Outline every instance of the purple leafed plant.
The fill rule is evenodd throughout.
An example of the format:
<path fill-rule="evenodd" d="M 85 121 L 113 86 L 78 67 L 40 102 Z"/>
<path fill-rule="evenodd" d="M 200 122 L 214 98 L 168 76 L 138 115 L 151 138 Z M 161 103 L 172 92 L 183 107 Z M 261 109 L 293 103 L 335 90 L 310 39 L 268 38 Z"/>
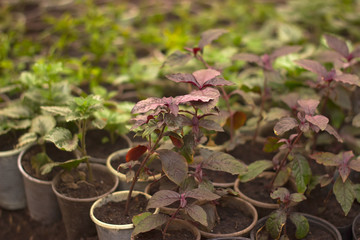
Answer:
<path fill-rule="evenodd" d="M 260 67 L 263 69 L 264 75 L 263 89 L 261 92 L 261 100 L 259 117 L 253 138 L 253 142 L 255 142 L 258 135 L 259 130 L 262 119 L 264 108 L 265 103 L 268 97 L 267 95 L 268 89 L 268 77 L 269 73 L 276 71 L 273 68 L 273 64 L 276 58 L 290 54 L 298 51 L 302 48 L 299 46 L 286 46 L 275 50 L 272 54 L 266 54 L 259 56 L 254 54 L 246 53 L 242 53 L 238 54 L 233 57 L 234 60 L 240 60 L 252 63 L 256 63 Z"/>
<path fill-rule="evenodd" d="M 315 153 L 310 156 L 313 159 L 318 163 L 329 167 L 333 167 L 334 171 L 321 177 L 321 181 L 320 183 L 321 187 L 325 187 L 331 183 L 333 184 L 332 188 L 324 202 L 326 204 L 332 192 L 335 196 L 346 216 L 348 214 L 355 199 L 355 198 L 359 199 L 359 194 L 360 184 L 355 184 L 350 180 L 349 176 L 351 171 L 355 171 L 360 172 L 360 157 L 355 157 L 353 151 L 347 151 L 345 152 L 341 152 L 338 154 L 327 152 L 319 152 Z"/>

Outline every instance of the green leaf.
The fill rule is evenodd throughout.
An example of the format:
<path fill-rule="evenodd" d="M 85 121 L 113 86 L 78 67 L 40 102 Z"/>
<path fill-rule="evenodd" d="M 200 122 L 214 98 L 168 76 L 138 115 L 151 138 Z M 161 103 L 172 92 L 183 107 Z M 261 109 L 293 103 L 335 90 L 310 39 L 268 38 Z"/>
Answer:
<path fill-rule="evenodd" d="M 263 148 L 264 153 L 265 152 L 269 152 L 268 153 L 277 151 L 281 145 L 285 144 L 282 142 L 279 143 L 279 138 L 275 137 L 268 137 Z"/>
<path fill-rule="evenodd" d="M 209 169 L 215 171 L 220 171 L 230 173 L 234 175 L 243 174 L 246 170 L 246 165 L 236 159 L 231 155 L 223 152 L 215 152 L 207 150 L 202 150 L 211 152 L 210 156 L 206 158 L 204 156 L 203 164 L 202 168 Z"/>
<path fill-rule="evenodd" d="M 283 211 L 277 210 L 270 214 L 267 220 L 266 221 L 266 227 L 267 233 L 268 231 L 272 238 L 277 239 L 280 237 L 282 230 L 286 222 L 286 213 Z"/>
<path fill-rule="evenodd" d="M 207 215 L 204 209 L 198 205 L 189 205 L 191 206 L 186 206 L 185 210 L 188 215 L 194 220 L 204 226 L 208 226 L 207 217 Z"/>
<path fill-rule="evenodd" d="M 150 198 L 150 199 L 147 206 L 148 210 L 150 208 L 157 208 L 167 206 L 177 201 L 181 198 L 180 194 L 174 191 L 168 190 L 161 190 L 157 192 Z"/>
<path fill-rule="evenodd" d="M 306 158 L 299 154 L 296 154 L 293 159 L 291 163 L 292 173 L 295 179 L 296 184 L 298 192 L 303 193 L 305 192 L 308 184 L 309 184 L 311 177 L 311 169 L 308 162 Z"/>
<path fill-rule="evenodd" d="M 335 154 L 328 152 L 317 152 L 319 153 L 315 153 L 311 155 L 310 154 L 310 158 L 315 159 L 317 163 L 322 164 L 326 166 L 338 166 L 340 161 L 340 159 Z"/>
<path fill-rule="evenodd" d="M 282 202 L 283 202 L 288 199 L 290 199 L 290 194 L 289 190 L 283 187 L 281 187 L 277 189 L 270 194 L 270 197 L 273 199 L 278 199 Z"/>
<path fill-rule="evenodd" d="M 294 224 L 296 227 L 295 237 L 298 239 L 302 239 L 306 237 L 309 231 L 309 225 L 308 221 L 302 214 L 298 213 L 294 213 L 290 214 L 290 219 Z"/>
<path fill-rule="evenodd" d="M 18 104 L 14 104 L 2 109 L 0 109 L 0 116 L 3 116 L 16 119 L 25 118 L 31 117 L 31 110 L 26 107 L 22 105 Z"/>
<path fill-rule="evenodd" d="M 247 171 L 245 174 L 240 174 L 239 177 L 241 182 L 247 182 L 252 180 L 255 178 L 265 170 L 269 169 L 273 167 L 273 165 L 272 161 L 268 160 L 259 160 L 252 163 L 248 166 Z"/>
<path fill-rule="evenodd" d="M 132 235 L 136 235 L 143 232 L 147 232 L 160 226 L 164 224 L 168 221 L 169 217 L 165 215 L 161 214 L 153 214 L 149 216 L 138 222 L 133 231 Z"/>
<path fill-rule="evenodd" d="M 353 186 L 353 185 L 350 179 L 347 179 L 344 183 L 340 177 L 338 177 L 333 187 L 333 191 L 335 196 L 337 200 L 340 204 L 346 216 L 350 210 L 352 205 L 355 198 L 355 192 Z"/>
<path fill-rule="evenodd" d="M 178 153 L 170 150 L 164 149 L 162 149 L 157 151 L 157 152 L 162 163 L 162 169 L 169 179 L 178 185 L 183 181 L 184 181 L 187 176 L 188 171 L 188 167 L 186 161 L 184 157 Z"/>
<path fill-rule="evenodd" d="M 44 136 L 51 130 L 56 126 L 56 121 L 53 116 L 47 115 L 41 115 L 36 117 L 32 120 L 32 123 L 30 131 L 38 134 L 41 136 Z"/>
<path fill-rule="evenodd" d="M 306 199 L 306 197 L 301 193 L 292 193 L 290 196 L 290 200 L 293 202 L 300 202 Z"/>
<path fill-rule="evenodd" d="M 288 180 L 290 176 L 290 172 L 291 170 L 287 167 L 284 169 L 280 170 L 276 178 L 275 179 L 273 186 L 274 184 L 275 188 L 277 186 L 281 186 L 285 185 Z"/>
<path fill-rule="evenodd" d="M 76 134 L 73 137 L 69 130 L 64 128 L 56 127 L 46 134 L 44 138 L 46 140 L 54 143 L 59 149 L 67 151 L 72 151 L 76 149 L 78 145 L 78 138 Z"/>
<path fill-rule="evenodd" d="M 355 116 L 354 117 L 352 121 L 352 125 L 355 127 L 360 127 L 360 113 Z"/>
<path fill-rule="evenodd" d="M 43 175 L 48 173 L 51 172 L 54 167 L 61 167 L 67 170 L 70 170 L 77 167 L 79 164 L 87 160 L 88 158 L 89 157 L 84 157 L 80 159 L 74 159 L 63 162 L 52 162 L 44 165 L 40 168 L 41 172 Z"/>
<path fill-rule="evenodd" d="M 99 129 L 102 129 L 106 126 L 107 122 L 101 119 L 97 118 L 93 119 L 95 120 L 91 120 L 93 121 L 91 122 L 93 126 Z"/>
<path fill-rule="evenodd" d="M 151 215 L 153 214 L 150 212 L 145 212 L 140 214 L 139 214 L 135 216 L 132 219 L 132 223 L 133 221 L 134 226 L 137 226 L 139 222 Z"/>
<path fill-rule="evenodd" d="M 286 117 L 279 120 L 274 127 L 274 133 L 277 135 L 281 135 L 286 132 L 298 126 L 299 125 L 296 119 L 290 117 Z"/>
<path fill-rule="evenodd" d="M 21 148 L 22 147 L 36 142 L 38 138 L 37 137 L 36 133 L 32 132 L 28 132 L 30 133 L 26 133 L 23 135 L 18 139 L 18 143 L 16 147 L 19 148 Z"/>

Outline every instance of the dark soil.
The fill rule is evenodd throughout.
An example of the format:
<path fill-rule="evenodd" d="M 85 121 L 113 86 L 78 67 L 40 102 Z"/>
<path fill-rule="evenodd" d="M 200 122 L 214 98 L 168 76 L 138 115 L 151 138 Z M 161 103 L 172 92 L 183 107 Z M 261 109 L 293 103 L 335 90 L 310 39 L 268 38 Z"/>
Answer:
<path fill-rule="evenodd" d="M 359 240 L 360 238 L 360 219 L 359 217 L 356 222 L 355 221 L 353 227 L 354 229 L 355 235 L 354 237 L 353 235 L 354 239 L 358 239 Z"/>
<path fill-rule="evenodd" d="M 144 195 L 139 195 L 135 196 L 137 197 L 132 198 L 129 210 L 129 216 L 125 216 L 123 212 L 124 212 L 126 201 L 116 202 L 109 202 L 100 207 L 94 209 L 94 214 L 96 218 L 103 222 L 111 224 L 128 224 L 132 223 L 132 217 L 141 213 L 145 211 L 148 201 Z"/>
<path fill-rule="evenodd" d="M 40 175 L 42 174 L 37 175 L 35 170 L 36 169 L 32 168 L 31 162 L 31 158 L 37 154 L 41 152 L 41 147 L 38 145 L 36 145 L 27 150 L 24 154 L 22 160 L 22 166 L 26 172 L 30 175 L 34 177 L 42 180 L 49 181 L 53 179 L 53 178 L 61 169 L 60 167 L 54 168 L 50 173 L 45 175 Z M 60 150 L 53 144 L 47 144 L 46 147 L 46 152 L 52 161 L 57 162 L 62 162 L 75 158 L 74 154 L 73 153 Z"/>
<path fill-rule="evenodd" d="M 22 135 L 23 132 L 18 131 L 16 132 L 11 131 L 6 134 L 2 135 L 0 135 L 0 151 L 7 151 L 15 149 L 15 145 L 16 146 L 18 142 L 18 138 Z"/>
<path fill-rule="evenodd" d="M 216 209 L 220 219 L 220 223 L 219 221 L 212 230 L 211 232 L 217 234 L 221 233 L 223 234 L 232 233 L 240 231 L 244 229 L 250 225 L 252 221 L 252 217 L 248 214 L 242 211 L 236 207 L 235 203 L 231 203 L 231 205 L 225 204 L 224 202 L 220 202 L 220 205 L 216 205 Z"/>
<path fill-rule="evenodd" d="M 98 158 L 102 158 L 106 159 L 110 154 L 118 150 L 124 149 L 129 147 L 128 143 L 127 142 L 123 137 L 116 135 L 114 136 L 116 137 L 114 142 L 113 143 L 109 140 L 111 140 L 109 132 L 104 130 L 95 129 L 87 132 L 86 139 L 86 147 L 88 155 L 92 157 Z"/>
<path fill-rule="evenodd" d="M 329 240 L 333 239 L 332 235 L 329 232 L 322 228 L 315 225 L 310 222 L 309 221 L 310 229 L 308 235 L 304 238 L 302 239 L 307 240 Z M 286 226 L 286 232 L 290 240 L 291 239 L 296 239 L 295 235 L 296 229 L 296 227 L 289 221 Z M 269 238 L 269 240 L 271 239 L 273 238 Z"/>
<path fill-rule="evenodd" d="M 229 154 L 242 161 L 246 164 L 248 165 L 253 162 L 257 160 L 272 160 L 274 153 L 267 153 L 263 151 L 263 144 L 261 143 L 256 142 L 253 144 L 250 143 L 252 142 L 248 142 L 248 143 L 241 145 L 236 146 L 233 150 L 229 152 Z"/>
<path fill-rule="evenodd" d="M 329 190 L 328 188 L 321 188 L 317 187 L 312 191 L 310 196 L 307 196 L 307 200 L 301 203 L 296 207 L 299 212 L 303 212 L 311 214 L 327 220 L 333 224 L 337 227 L 345 227 L 351 225 L 354 218 L 359 214 L 360 210 L 360 204 L 355 200 L 350 211 L 346 217 L 340 205 L 336 200 L 334 194 L 332 194 L 325 206 L 324 200 L 325 200 Z"/>
<path fill-rule="evenodd" d="M 240 183 L 239 186 L 238 186 L 241 192 L 250 198 L 266 203 L 276 203 L 276 200 L 272 199 L 270 196 L 270 194 L 272 190 L 268 187 L 269 183 L 269 179 L 263 178 L 255 178 L 255 179 L 249 182 L 245 183 Z"/>
<path fill-rule="evenodd" d="M 191 240 L 195 239 L 195 237 L 190 231 L 184 230 L 169 230 L 168 232 L 167 230 L 166 240 Z M 135 239 L 138 240 L 159 240 L 163 239 L 163 236 L 161 231 L 159 230 L 153 230 L 146 233 L 142 233 L 138 235 Z"/>
<path fill-rule="evenodd" d="M 93 182 L 84 181 L 84 176 L 87 176 L 85 170 L 75 169 L 69 172 L 63 172 L 60 180 L 56 186 L 55 186 L 58 192 L 63 194 L 69 197 L 78 198 L 89 198 L 99 196 L 109 191 L 114 185 L 114 181 L 112 175 L 108 174 L 102 174 L 105 172 L 92 168 L 93 172 L 93 178 L 94 176 Z"/>

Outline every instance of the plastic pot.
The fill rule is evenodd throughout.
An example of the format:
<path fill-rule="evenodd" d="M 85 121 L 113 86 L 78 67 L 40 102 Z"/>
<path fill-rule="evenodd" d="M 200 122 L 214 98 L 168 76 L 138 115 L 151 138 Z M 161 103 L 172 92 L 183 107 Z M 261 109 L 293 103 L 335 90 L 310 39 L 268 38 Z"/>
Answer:
<path fill-rule="evenodd" d="M 22 165 L 22 159 L 28 148 L 20 153 L 17 163 L 20 171 L 22 175 L 25 189 L 26 199 L 27 205 L 29 212 L 31 218 L 44 224 L 49 224 L 57 221 L 61 219 L 61 215 L 57 200 L 55 195 L 52 189 L 52 181 L 47 181 L 38 179 L 28 174 L 24 169 Z"/>
<path fill-rule="evenodd" d="M 352 224 L 352 236 L 353 240 L 358 240 L 360 237 L 359 233 L 360 231 L 360 230 L 356 230 L 356 229 L 360 229 L 360 214 L 358 214 L 354 219 L 353 223 Z M 355 234 L 358 233 L 358 235 Z"/>
<path fill-rule="evenodd" d="M 308 214 L 302 213 L 307 219 L 311 228 L 312 225 L 312 227 L 321 228 L 329 233 L 330 233 L 334 240 L 341 240 L 342 238 L 340 233 L 336 227 L 329 222 L 321 218 Z M 261 218 L 251 232 L 250 235 L 251 240 L 255 240 L 256 238 L 256 234 L 259 230 L 259 229 L 263 227 L 268 217 L 268 216 Z"/>
<path fill-rule="evenodd" d="M 91 207 L 94 202 L 99 199 L 104 197 L 113 192 L 114 192 L 117 187 L 118 183 L 118 178 L 110 173 L 106 166 L 98 164 L 91 164 L 94 176 L 102 176 L 107 175 L 112 177 L 113 181 L 113 185 L 111 189 L 105 193 L 101 195 L 95 197 L 87 198 L 75 198 L 66 196 L 58 192 L 56 188 L 57 185 L 60 180 L 61 172 L 55 177 L 52 183 L 52 188 L 57 198 L 65 227 L 66 232 L 68 240 L 76 240 L 96 235 L 96 230 L 95 225 L 90 218 L 89 213 Z M 81 163 L 78 168 L 84 169 L 86 165 Z"/>
<path fill-rule="evenodd" d="M 126 240 L 130 239 L 134 226 L 133 224 L 111 224 L 103 222 L 96 218 L 94 214 L 95 209 L 104 205 L 109 202 L 117 202 L 126 201 L 129 191 L 118 191 L 120 192 L 115 192 L 95 201 L 91 207 L 90 214 L 91 220 L 95 223 L 98 236 L 99 240 Z M 132 191 L 132 198 L 140 194 L 144 195 L 148 200 L 152 197 L 145 193 L 137 191 Z M 159 209 L 156 209 L 155 213 L 158 213 Z"/>
<path fill-rule="evenodd" d="M 168 228 L 168 231 L 175 230 L 184 230 L 191 231 L 195 237 L 195 240 L 199 240 L 201 239 L 201 235 L 199 231 L 195 226 L 188 222 L 184 220 L 179 219 L 175 219 L 171 221 Z M 131 236 L 131 240 L 135 240 L 137 239 L 133 236 Z"/>
<path fill-rule="evenodd" d="M 114 169 L 111 164 L 112 161 L 121 157 L 125 157 L 128 151 L 129 151 L 129 147 L 128 149 L 123 149 L 115 152 L 111 154 L 108 158 L 106 162 L 106 165 L 112 174 L 113 174 L 119 178 L 119 185 L 118 189 L 121 190 L 129 190 L 131 183 L 126 181 L 126 175 L 122 173 L 117 171 L 117 169 Z M 153 180 L 161 178 L 161 174 L 158 174 L 153 177 L 149 177 L 148 180 L 138 179 L 137 183 L 135 185 L 134 190 L 140 191 L 144 192 L 145 188 L 149 182 Z"/>
<path fill-rule="evenodd" d="M 16 149 L 13 150 L 5 151 L 0 152 L 0 207 L 10 210 L 15 210 L 22 209 L 26 207 L 26 200 L 24 186 L 22 177 L 17 165 L 17 159 L 19 155 L 22 151 L 26 149 L 26 147 L 22 148 Z"/>
<path fill-rule="evenodd" d="M 258 214 L 255 208 L 251 203 L 247 202 L 240 198 L 236 197 L 229 196 L 225 196 L 220 199 L 220 205 L 223 206 L 229 206 L 236 211 L 240 211 L 252 217 L 252 221 L 250 225 L 245 228 L 241 230 L 236 232 L 223 234 L 219 233 L 213 233 L 200 230 L 199 230 L 202 236 L 208 238 L 225 238 L 236 237 L 244 235 L 250 232 L 256 224 L 256 223 L 258 219 Z M 216 206 L 219 207 L 221 206 Z"/>

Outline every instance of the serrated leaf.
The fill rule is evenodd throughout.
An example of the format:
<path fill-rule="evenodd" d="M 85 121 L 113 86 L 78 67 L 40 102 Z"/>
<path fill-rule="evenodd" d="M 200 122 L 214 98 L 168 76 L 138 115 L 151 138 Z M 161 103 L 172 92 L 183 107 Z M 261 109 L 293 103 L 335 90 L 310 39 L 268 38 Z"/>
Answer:
<path fill-rule="evenodd" d="M 273 165 L 272 161 L 268 160 L 257 160 L 249 165 L 245 174 L 240 174 L 239 177 L 241 182 L 246 182 L 250 181 L 254 179 L 260 174 L 264 171 L 273 167 Z"/>
<path fill-rule="evenodd" d="M 271 235 L 272 238 L 277 239 L 280 237 L 282 230 L 286 222 L 286 213 L 283 211 L 277 210 L 269 215 L 268 219 L 267 219 L 265 224 L 267 232 Z"/>
<path fill-rule="evenodd" d="M 209 157 L 205 158 L 204 159 L 203 164 L 203 168 L 208 169 L 215 171 L 221 171 L 233 174 L 233 175 L 237 175 L 245 172 L 246 170 L 246 165 L 236 159 L 231 155 L 223 152 L 212 152 L 212 153 Z"/>
<path fill-rule="evenodd" d="M 31 110 L 26 107 L 19 104 L 14 104 L 2 109 L 0 109 L 0 116 L 3 116 L 15 119 L 27 118 L 31 116 Z"/>
<path fill-rule="evenodd" d="M 198 47 L 202 49 L 205 46 L 209 44 L 213 41 L 217 39 L 222 35 L 225 33 L 229 32 L 228 31 L 224 29 L 211 29 L 206 31 L 201 34 L 201 38 L 199 42 Z"/>
<path fill-rule="evenodd" d="M 19 138 L 18 140 L 18 144 L 15 146 L 18 148 L 20 148 L 27 145 L 32 144 L 36 142 L 38 138 L 36 134 L 37 133 L 31 132 L 27 133 L 26 133 Z"/>
<path fill-rule="evenodd" d="M 299 46 L 286 46 L 279 48 L 273 51 L 273 52 L 270 56 L 271 59 L 273 60 L 279 57 L 284 56 L 298 51 L 303 47 Z"/>
<path fill-rule="evenodd" d="M 160 149 L 162 150 L 157 150 L 157 152 L 162 163 L 162 169 L 169 179 L 178 185 L 187 177 L 188 169 L 188 167 L 186 161 L 184 157 L 178 153 L 167 149 Z"/>
<path fill-rule="evenodd" d="M 338 134 L 338 133 L 332 126 L 328 124 L 325 129 L 325 131 L 334 136 L 337 140 L 337 141 L 342 143 L 343 141 L 342 137 Z"/>
<path fill-rule="evenodd" d="M 322 164 L 326 166 L 337 166 L 340 164 L 340 160 L 337 155 L 334 154 L 329 152 L 317 152 L 319 153 L 315 153 L 311 155 L 310 154 L 310 158 L 314 159 L 317 163 Z"/>
<path fill-rule="evenodd" d="M 276 124 L 274 127 L 274 133 L 277 135 L 281 135 L 286 132 L 298 126 L 299 125 L 296 119 L 288 117 L 282 119 L 278 122 Z"/>
<path fill-rule="evenodd" d="M 132 148 L 127 152 L 126 157 L 126 162 L 133 161 L 133 160 L 137 160 L 147 151 L 147 147 L 142 145 L 138 145 L 138 146 Z"/>
<path fill-rule="evenodd" d="M 148 210 L 150 208 L 157 208 L 167 206 L 175 202 L 180 200 L 181 197 L 180 194 L 174 191 L 168 190 L 161 190 L 157 192 L 150 198 L 150 199 L 147 206 Z"/>
<path fill-rule="evenodd" d="M 312 99 L 300 99 L 302 100 L 298 100 L 297 102 L 300 107 L 305 113 L 307 115 L 314 115 L 316 111 L 316 109 L 320 102 L 318 100 Z"/>
<path fill-rule="evenodd" d="M 223 132 L 224 131 L 222 127 L 216 122 L 212 120 L 205 119 L 201 119 L 199 122 L 199 127 L 205 128 L 207 130 L 211 130 L 219 132 Z"/>
<path fill-rule="evenodd" d="M 289 215 L 290 219 L 296 227 L 295 237 L 298 239 L 302 239 L 306 237 L 309 231 L 309 224 L 307 219 L 302 214 L 298 213 L 293 213 Z"/>
<path fill-rule="evenodd" d="M 168 221 L 169 217 L 163 214 L 152 214 L 152 215 L 147 217 L 139 222 L 138 223 L 135 227 L 132 233 L 133 236 L 143 232 L 147 232 L 156 228 L 164 224 Z"/>
<path fill-rule="evenodd" d="M 304 193 L 306 190 L 308 184 L 309 184 L 311 177 L 311 169 L 309 164 L 305 157 L 297 153 L 291 163 L 292 173 L 295 179 L 296 186 L 299 193 Z"/>
<path fill-rule="evenodd" d="M 320 128 L 322 131 L 325 130 L 328 124 L 329 120 L 327 117 L 320 115 L 313 116 L 307 115 L 306 114 L 305 118 L 307 121 Z"/>
<path fill-rule="evenodd" d="M 32 126 L 31 124 L 30 132 L 33 132 L 39 134 L 40 136 L 44 136 L 51 130 L 56 126 L 56 121 L 53 116 L 47 115 L 42 115 L 35 117 L 32 121 Z"/>
<path fill-rule="evenodd" d="M 79 164 L 87 160 L 88 158 L 89 157 L 85 157 L 78 159 L 74 159 L 63 162 L 56 162 L 48 163 L 44 165 L 40 168 L 41 172 L 43 175 L 51 172 L 54 167 L 61 167 L 67 170 L 70 170 L 77 167 Z"/>
<path fill-rule="evenodd" d="M 137 226 L 139 222 L 148 217 L 153 214 L 150 212 L 145 212 L 134 216 L 133 215 L 132 221 L 135 227 L 136 226 Z"/>
<path fill-rule="evenodd" d="M 334 78 L 335 81 L 337 81 L 348 84 L 353 85 L 360 86 L 360 81 L 359 77 L 353 74 L 342 74 L 340 75 L 336 75 Z"/>
<path fill-rule="evenodd" d="M 299 59 L 301 60 L 296 60 L 295 63 L 296 63 L 300 66 L 307 70 L 317 74 L 317 75 L 321 76 L 325 76 L 327 73 L 327 72 L 326 68 L 319 63 L 313 60 L 303 59 Z"/>
<path fill-rule="evenodd" d="M 353 188 L 353 185 L 350 179 L 347 179 L 344 183 L 341 178 L 338 177 L 334 184 L 333 189 L 334 194 L 337 200 L 340 204 L 346 216 L 349 212 L 352 206 L 353 202 L 355 198 L 355 192 Z"/>
<path fill-rule="evenodd" d="M 46 134 L 44 138 L 46 140 L 54 143 L 59 149 L 67 151 L 72 151 L 76 149 L 78 145 L 78 138 L 76 134 L 75 133 L 72 137 L 72 133 L 67 129 L 59 127 L 55 127 Z"/>
<path fill-rule="evenodd" d="M 203 188 L 197 188 L 192 190 L 191 190 L 185 193 L 185 196 L 191 198 L 193 198 L 202 201 L 212 201 L 220 198 L 220 196 L 211 192 L 210 191 Z"/>
<path fill-rule="evenodd" d="M 346 58 L 349 56 L 349 50 L 347 45 L 346 42 L 338 38 L 331 35 L 325 34 L 324 36 L 329 47 L 331 48 L 342 55 L 345 59 Z"/>
<path fill-rule="evenodd" d="M 189 205 L 191 206 L 186 206 L 185 210 L 188 215 L 195 221 L 200 223 L 200 224 L 204 226 L 208 226 L 207 217 L 207 215 L 204 209 L 198 205 Z"/>

